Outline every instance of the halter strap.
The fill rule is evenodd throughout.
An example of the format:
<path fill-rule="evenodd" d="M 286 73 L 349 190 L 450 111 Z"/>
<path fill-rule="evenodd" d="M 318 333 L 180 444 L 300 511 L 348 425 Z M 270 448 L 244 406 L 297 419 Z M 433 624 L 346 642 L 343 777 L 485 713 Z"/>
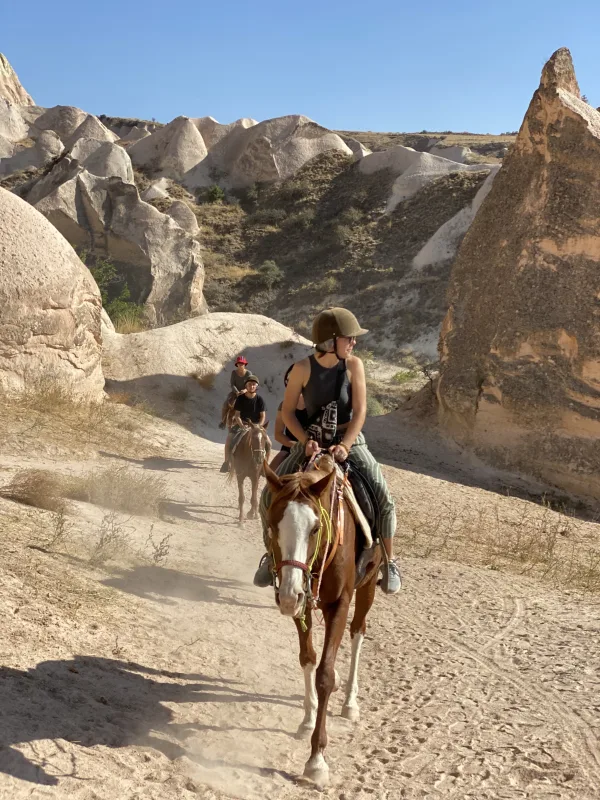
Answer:
<path fill-rule="evenodd" d="M 284 566 L 290 566 L 298 568 L 306 572 L 310 571 L 308 565 L 302 562 L 294 560 L 283 560 L 275 565 L 275 570 L 278 574 Z"/>

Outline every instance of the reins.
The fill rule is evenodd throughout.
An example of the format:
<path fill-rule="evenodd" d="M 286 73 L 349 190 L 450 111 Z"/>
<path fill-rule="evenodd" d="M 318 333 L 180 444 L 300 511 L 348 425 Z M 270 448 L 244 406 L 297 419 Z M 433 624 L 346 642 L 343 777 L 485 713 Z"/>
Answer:
<path fill-rule="evenodd" d="M 339 545 L 343 540 L 343 530 L 340 526 L 344 522 L 343 511 L 339 506 L 343 503 L 342 483 L 337 491 L 338 480 L 335 472 L 333 477 L 331 513 L 325 507 L 319 498 L 317 502 L 318 506 L 320 523 L 316 536 L 316 544 L 312 555 L 307 564 L 294 560 L 283 560 L 276 564 L 274 570 L 278 577 L 284 565 L 301 569 L 303 573 L 304 587 L 304 595 L 301 613 L 298 618 L 303 631 L 306 631 L 306 612 L 307 606 L 311 609 L 317 608 L 320 601 L 320 592 L 324 573 L 333 561 Z M 333 509 L 336 495 L 338 499 L 338 514 L 335 526 L 332 519 L 333 515 Z M 325 548 L 318 571 L 314 571 L 323 543 L 325 539 Z M 279 591 L 275 580 L 275 591 L 277 596 Z"/>

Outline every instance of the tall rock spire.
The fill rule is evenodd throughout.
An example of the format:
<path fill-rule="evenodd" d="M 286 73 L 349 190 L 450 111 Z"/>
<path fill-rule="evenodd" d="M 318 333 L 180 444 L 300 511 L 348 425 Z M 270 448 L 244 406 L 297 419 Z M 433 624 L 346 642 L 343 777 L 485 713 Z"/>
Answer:
<path fill-rule="evenodd" d="M 496 455 L 499 463 L 515 466 L 544 477 L 565 488 L 600 499 L 600 229 L 600 114 L 582 99 L 568 49 L 558 50 L 543 69 L 540 86 L 534 93 L 517 138 L 461 246 L 452 269 L 448 293 L 449 306 L 440 341 L 442 368 L 438 388 L 440 423 L 457 438 Z"/>
<path fill-rule="evenodd" d="M 17 75 L 6 57 L 0 52 L 0 98 L 4 98 L 13 104 L 27 106 L 35 104 L 32 98 L 26 91 L 21 84 Z"/>

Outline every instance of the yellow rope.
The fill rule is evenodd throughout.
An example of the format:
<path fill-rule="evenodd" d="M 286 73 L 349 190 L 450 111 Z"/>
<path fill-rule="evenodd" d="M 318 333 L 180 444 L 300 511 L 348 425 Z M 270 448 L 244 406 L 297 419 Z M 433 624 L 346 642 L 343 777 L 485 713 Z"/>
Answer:
<path fill-rule="evenodd" d="M 313 567 L 320 552 L 321 546 L 323 527 L 325 527 L 327 540 L 327 554 L 333 538 L 331 515 L 324 507 L 319 499 L 318 504 L 320 512 L 320 516 L 321 520 L 317 534 L 317 540 L 314 552 L 308 567 L 308 573 L 306 577 L 307 582 L 307 586 L 305 594 L 305 603 L 300 620 L 302 630 L 306 632 L 307 628 L 305 620 L 306 618 L 306 603 L 308 599 L 308 593 L 311 593 L 311 579 Z"/>

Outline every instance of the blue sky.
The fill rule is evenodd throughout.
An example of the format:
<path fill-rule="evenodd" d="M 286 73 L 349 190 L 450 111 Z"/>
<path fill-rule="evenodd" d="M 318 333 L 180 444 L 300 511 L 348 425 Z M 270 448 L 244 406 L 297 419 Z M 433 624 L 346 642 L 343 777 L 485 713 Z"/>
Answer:
<path fill-rule="evenodd" d="M 24 85 L 40 106 L 75 105 L 93 113 L 158 119 L 165 122 L 181 114 L 189 116 L 210 115 L 225 123 L 246 115 L 260 119 L 300 112 L 331 128 L 383 131 L 448 130 L 497 133 L 518 128 L 545 61 L 561 45 L 571 48 L 581 88 L 593 105 L 600 105 L 599 0 L 501 0 L 497 2 L 466 0 L 425 0 L 421 2 L 350 0 L 195 0 L 105 0 L 101 3 L 3 0 L 0 29 L 0 51 L 8 57 Z"/>

